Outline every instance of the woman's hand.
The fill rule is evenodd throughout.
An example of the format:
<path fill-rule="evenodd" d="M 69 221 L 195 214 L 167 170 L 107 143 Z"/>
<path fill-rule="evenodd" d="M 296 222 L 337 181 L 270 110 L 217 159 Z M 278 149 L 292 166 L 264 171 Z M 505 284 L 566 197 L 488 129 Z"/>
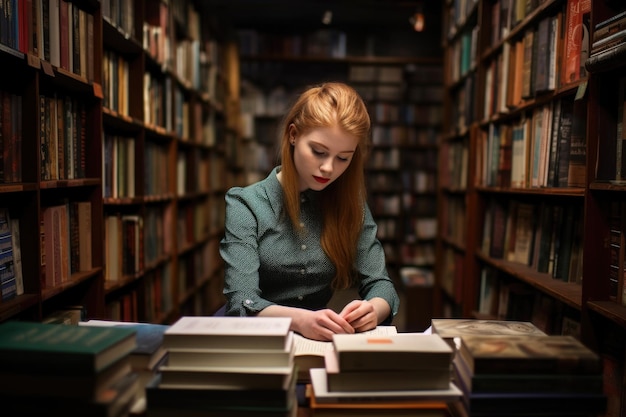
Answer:
<path fill-rule="evenodd" d="M 297 321 L 297 331 L 303 336 L 311 339 L 325 341 L 331 341 L 333 334 L 355 333 L 355 329 L 340 315 L 330 309 L 324 309 L 315 311 L 306 311 Z"/>
<path fill-rule="evenodd" d="M 354 329 L 357 332 L 361 332 L 373 329 L 390 314 L 390 307 L 384 299 L 380 298 L 374 298 L 370 300 L 354 300 L 347 304 L 340 313 L 340 316 L 344 318 Z"/>
<path fill-rule="evenodd" d="M 340 315 L 330 309 L 325 309 L 314 311 L 299 308 L 276 305 L 271 305 L 259 312 L 259 316 L 292 317 L 291 329 L 305 337 L 310 339 L 324 341 L 331 341 L 333 334 L 355 333 L 355 329 Z"/>

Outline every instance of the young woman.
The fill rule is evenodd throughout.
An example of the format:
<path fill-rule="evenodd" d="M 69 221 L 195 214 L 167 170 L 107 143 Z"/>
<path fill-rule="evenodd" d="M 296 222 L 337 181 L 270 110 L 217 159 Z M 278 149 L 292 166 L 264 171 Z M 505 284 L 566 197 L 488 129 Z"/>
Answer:
<path fill-rule="evenodd" d="M 399 300 L 392 281 L 387 274 L 383 249 L 376 237 L 377 228 L 366 202 L 364 166 L 370 131 L 370 119 L 363 101 L 353 88 L 341 83 L 327 83 L 307 89 L 297 100 L 284 119 L 280 142 L 281 165 L 275 168 L 266 179 L 243 188 L 233 187 L 226 195 L 225 235 L 220 244 L 220 252 L 225 262 L 225 277 L 226 315 L 288 316 L 292 318 L 292 329 L 306 337 L 318 340 L 331 340 L 333 334 L 361 332 L 372 329 L 382 322 L 389 323 L 398 310 Z M 326 307 L 335 290 L 348 288 L 356 283 L 361 299 L 350 301 L 339 314 Z"/>

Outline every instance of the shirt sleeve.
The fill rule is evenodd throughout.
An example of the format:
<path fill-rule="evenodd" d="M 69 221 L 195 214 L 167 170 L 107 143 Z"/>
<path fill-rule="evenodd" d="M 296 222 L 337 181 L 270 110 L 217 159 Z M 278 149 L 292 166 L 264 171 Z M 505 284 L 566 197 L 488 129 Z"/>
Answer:
<path fill-rule="evenodd" d="M 365 208 L 363 229 L 359 239 L 356 266 L 357 271 L 360 275 L 359 290 L 360 297 L 366 300 L 379 297 L 387 301 L 391 310 L 391 315 L 383 323 L 389 323 L 397 313 L 399 308 L 399 298 L 393 282 L 389 276 L 387 271 L 384 251 L 382 245 L 376 236 L 377 232 L 377 227 L 370 210 L 367 205 Z"/>
<path fill-rule="evenodd" d="M 243 188 L 233 188 L 226 193 L 225 200 L 226 207 L 225 212 L 225 234 L 220 244 L 220 253 L 225 263 L 224 292 L 227 301 L 225 315 L 243 316 L 254 315 L 268 306 L 274 304 L 268 300 L 262 298 L 259 283 L 259 269 L 260 263 L 258 251 L 257 220 L 252 201 L 244 197 Z"/>

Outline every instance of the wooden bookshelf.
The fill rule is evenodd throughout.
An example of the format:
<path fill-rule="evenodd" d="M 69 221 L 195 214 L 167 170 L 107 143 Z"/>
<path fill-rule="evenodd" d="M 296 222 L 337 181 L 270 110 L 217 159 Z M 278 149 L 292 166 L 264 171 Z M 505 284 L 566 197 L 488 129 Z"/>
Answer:
<path fill-rule="evenodd" d="M 624 129 L 618 130 L 624 118 L 624 55 L 616 46 L 613 58 L 598 58 L 601 29 L 610 18 L 626 11 L 622 3 L 611 1 L 546 0 L 542 1 L 469 0 L 446 2 L 444 38 L 446 57 L 445 130 L 440 163 L 442 180 L 438 191 L 440 220 L 437 247 L 436 315 L 455 317 L 485 317 L 532 321 L 550 334 L 572 334 L 602 355 L 610 390 L 608 416 L 623 415 L 624 353 L 626 334 L 623 297 L 624 263 L 624 191 L 620 161 Z M 453 170 L 458 153 L 469 159 L 461 172 Z M 570 34 L 587 36 L 572 42 Z M 573 26 L 584 30 L 575 33 Z"/>
<path fill-rule="evenodd" d="M 0 50 L 7 75 L 0 84 L 3 97 L 3 126 L 15 128 L 15 138 L 3 137 L 4 152 L 0 188 L 1 198 L 11 217 L 19 221 L 23 292 L 5 297 L 0 304 L 0 320 L 15 319 L 44 320 L 58 309 L 82 307 L 87 318 L 169 323 L 184 314 L 213 314 L 222 304 L 222 266 L 217 247 L 223 233 L 224 191 L 237 180 L 227 168 L 227 149 L 238 134 L 232 128 L 238 97 L 229 86 L 237 81 L 236 45 L 226 36 L 228 29 L 217 24 L 208 4 L 198 1 L 164 2 L 159 0 L 59 2 L 59 10 L 49 10 L 50 1 L 33 1 L 34 8 L 53 17 L 51 27 L 40 27 L 35 17 L 16 26 Z M 61 231 L 56 233 L 47 219 L 61 218 Z"/>

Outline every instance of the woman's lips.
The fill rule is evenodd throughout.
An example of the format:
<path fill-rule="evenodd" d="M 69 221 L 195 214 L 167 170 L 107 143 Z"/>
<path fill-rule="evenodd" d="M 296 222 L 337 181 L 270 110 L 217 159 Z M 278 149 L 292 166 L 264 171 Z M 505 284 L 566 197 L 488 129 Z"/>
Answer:
<path fill-rule="evenodd" d="M 314 175 L 314 179 L 319 183 L 325 184 L 326 183 L 331 179 L 322 177 L 315 176 Z"/>

